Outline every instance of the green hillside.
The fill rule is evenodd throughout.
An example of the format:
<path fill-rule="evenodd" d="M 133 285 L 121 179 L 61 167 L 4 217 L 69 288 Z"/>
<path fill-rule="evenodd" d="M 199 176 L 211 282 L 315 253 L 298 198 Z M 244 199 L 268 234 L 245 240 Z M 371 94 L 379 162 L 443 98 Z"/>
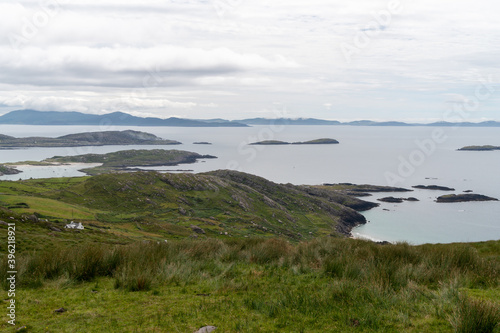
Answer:
<path fill-rule="evenodd" d="M 499 332 L 500 308 L 500 241 L 465 244 L 411 246 L 407 244 L 381 244 L 345 238 L 353 226 L 366 221 L 355 209 L 367 210 L 374 205 L 346 195 L 334 186 L 300 186 L 277 184 L 260 177 L 233 171 L 221 170 L 202 174 L 165 174 L 146 172 L 106 174 L 92 177 L 43 179 L 0 182 L 0 237 L 8 240 L 8 223 L 16 225 L 16 324 L 14 328 L 5 320 L 0 323 L 0 330 L 7 332 L 109 332 L 193 332 L 207 325 L 215 326 L 221 332 Z M 4 289 L 9 290 L 7 247 L 2 247 L 0 254 L 0 277 Z M 63 227 L 70 221 L 82 222 L 85 230 L 70 230 Z M 5 296 L 2 301 L 5 309 L 10 301 Z"/>

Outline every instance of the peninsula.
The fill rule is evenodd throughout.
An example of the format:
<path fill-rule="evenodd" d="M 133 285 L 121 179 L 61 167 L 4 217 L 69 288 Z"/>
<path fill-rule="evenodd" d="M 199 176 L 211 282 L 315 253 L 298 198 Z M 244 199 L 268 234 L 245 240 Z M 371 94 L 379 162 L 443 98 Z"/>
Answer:
<path fill-rule="evenodd" d="M 171 140 L 165 140 L 152 134 L 144 132 L 128 130 L 122 131 L 114 131 L 92 132 L 80 133 L 61 136 L 56 138 L 42 137 L 35 137 L 17 138 L 5 135 L 0 135 L 0 148 L 25 147 L 67 147 L 90 146 L 121 145 L 178 145 L 182 142 Z"/>
<path fill-rule="evenodd" d="M 202 155 L 192 152 L 177 150 L 171 150 L 155 149 L 153 150 L 128 150 L 115 152 L 104 154 L 88 154 L 73 156 L 56 156 L 45 160 L 42 162 L 53 163 L 103 163 L 100 166 L 78 170 L 89 175 L 95 175 L 113 172 L 129 172 L 135 170 L 129 168 L 140 167 L 165 166 L 175 166 L 181 164 L 187 164 L 194 163 L 199 159 L 216 158 L 215 156 L 207 155 Z"/>

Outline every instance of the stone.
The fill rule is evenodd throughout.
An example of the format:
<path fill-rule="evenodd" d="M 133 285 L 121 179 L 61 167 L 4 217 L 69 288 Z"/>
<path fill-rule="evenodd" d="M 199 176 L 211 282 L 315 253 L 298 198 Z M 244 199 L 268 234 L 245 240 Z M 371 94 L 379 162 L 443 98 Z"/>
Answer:
<path fill-rule="evenodd" d="M 193 232 L 200 234 L 205 234 L 206 232 L 201 228 L 195 225 L 192 225 L 190 226 Z"/>
<path fill-rule="evenodd" d="M 205 326 L 194 332 L 195 333 L 208 333 L 212 332 L 216 330 L 216 327 L 214 326 Z"/>

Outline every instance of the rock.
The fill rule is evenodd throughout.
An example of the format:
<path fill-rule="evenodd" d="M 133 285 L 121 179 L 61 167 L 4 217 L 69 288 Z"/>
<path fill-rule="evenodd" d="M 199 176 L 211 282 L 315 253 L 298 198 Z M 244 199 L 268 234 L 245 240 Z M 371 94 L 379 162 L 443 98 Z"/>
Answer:
<path fill-rule="evenodd" d="M 410 197 L 404 200 L 408 201 L 412 201 L 415 202 L 420 200 L 414 197 Z"/>
<path fill-rule="evenodd" d="M 63 313 L 67 311 L 67 309 L 63 308 L 62 306 L 61 308 L 54 310 L 54 312 L 59 313 Z"/>
<path fill-rule="evenodd" d="M 17 332 L 28 332 L 28 330 L 27 326 L 23 326 L 19 327 L 16 331 Z"/>
<path fill-rule="evenodd" d="M 63 231 L 55 227 L 51 226 L 50 225 L 49 229 L 56 232 L 61 232 Z"/>
<path fill-rule="evenodd" d="M 474 194 L 462 194 L 454 195 L 456 194 L 451 194 L 449 195 L 444 195 L 437 198 L 436 202 L 441 203 L 465 202 L 478 201 L 498 201 L 498 199 L 490 197 L 484 195 Z"/>
<path fill-rule="evenodd" d="M 215 326 L 205 326 L 196 331 L 193 333 L 208 333 L 212 332 L 217 329 L 216 328 Z"/>
<path fill-rule="evenodd" d="M 402 198 L 397 198 L 390 196 L 392 197 L 386 197 L 378 199 L 377 200 L 379 201 L 391 203 L 402 203 L 404 199 Z"/>
<path fill-rule="evenodd" d="M 415 186 L 411 186 L 414 188 L 421 189 L 433 190 L 448 191 L 456 191 L 454 190 L 456 189 L 443 186 L 431 185 L 419 185 Z"/>
<path fill-rule="evenodd" d="M 201 228 L 195 225 L 192 225 L 190 226 L 193 232 L 200 234 L 205 234 L 206 232 Z"/>
<path fill-rule="evenodd" d="M 0 220 L 0 225 L 4 225 L 8 226 L 8 223 L 5 222 Z"/>
<path fill-rule="evenodd" d="M 179 209 L 179 213 L 182 215 L 186 215 L 187 214 L 186 210 L 182 207 L 180 205 Z"/>
<path fill-rule="evenodd" d="M 37 216 L 35 215 L 30 215 L 26 217 L 32 222 L 36 223 L 40 222 Z"/>
<path fill-rule="evenodd" d="M 470 190 L 466 190 L 462 192 L 466 193 L 471 193 L 474 191 Z"/>

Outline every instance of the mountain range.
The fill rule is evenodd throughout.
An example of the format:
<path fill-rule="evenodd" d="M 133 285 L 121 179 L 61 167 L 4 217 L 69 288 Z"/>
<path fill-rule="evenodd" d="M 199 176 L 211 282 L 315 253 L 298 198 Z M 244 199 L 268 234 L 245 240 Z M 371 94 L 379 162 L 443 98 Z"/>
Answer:
<path fill-rule="evenodd" d="M 246 127 L 254 125 L 335 125 L 362 126 L 425 126 L 448 127 L 458 126 L 469 127 L 500 127 L 500 122 L 496 121 L 486 121 L 477 123 L 469 122 L 461 122 L 457 123 L 441 121 L 425 124 L 409 123 L 394 121 L 377 122 L 368 120 L 362 120 L 347 122 L 341 122 L 333 120 L 326 120 L 311 118 L 279 118 L 275 119 L 261 118 L 253 118 L 238 120 L 212 119 L 188 119 L 172 117 L 166 119 L 150 117 L 139 117 L 121 112 L 117 112 L 101 115 L 88 114 L 77 112 L 44 111 L 28 110 L 16 110 L 8 113 L 0 117 L 0 124 L 39 125 L 104 125 L 127 126 L 161 126 L 184 127 Z"/>

